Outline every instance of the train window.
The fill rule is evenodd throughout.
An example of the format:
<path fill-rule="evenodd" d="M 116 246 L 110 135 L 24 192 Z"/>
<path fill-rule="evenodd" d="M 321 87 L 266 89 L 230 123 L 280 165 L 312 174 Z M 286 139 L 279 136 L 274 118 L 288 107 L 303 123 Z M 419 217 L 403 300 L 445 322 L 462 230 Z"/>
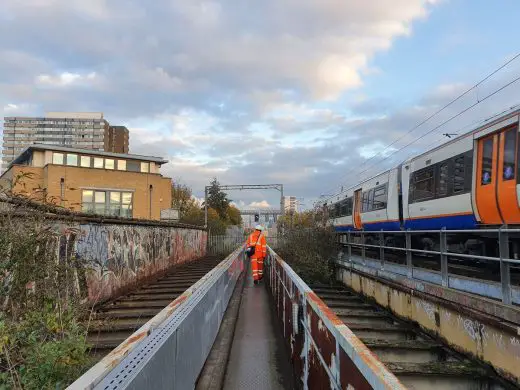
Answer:
<path fill-rule="evenodd" d="M 492 169 L 493 147 L 493 138 L 489 138 L 484 141 L 483 147 L 482 166 L 482 171 L 481 184 L 484 185 L 490 184 L 492 180 Z"/>
<path fill-rule="evenodd" d="M 464 192 L 465 188 L 465 161 L 464 155 L 454 158 L 453 173 L 453 193 L 459 193 Z"/>
<path fill-rule="evenodd" d="M 342 201 L 341 202 L 341 216 L 346 216 L 347 214 L 347 201 L 346 199 Z"/>
<path fill-rule="evenodd" d="M 421 201 L 433 198 L 434 196 L 434 167 L 429 167 L 416 172 L 415 173 L 414 194 L 413 201 Z"/>
<path fill-rule="evenodd" d="M 375 188 L 374 192 L 373 209 L 376 210 L 385 209 L 387 206 L 387 185 L 385 184 Z"/>
<path fill-rule="evenodd" d="M 448 171 L 449 165 L 448 167 L 448 162 L 444 162 L 439 165 L 439 179 L 436 196 L 440 197 L 442 196 L 446 196 L 448 193 Z"/>
<path fill-rule="evenodd" d="M 338 202 L 334 204 L 335 209 L 334 214 L 336 218 L 341 216 L 342 215 L 341 212 L 341 206 L 340 202 Z"/>
<path fill-rule="evenodd" d="M 513 180 L 515 177 L 515 161 L 516 139 L 516 135 L 517 131 L 516 128 L 504 133 L 505 139 L 504 151 L 503 174 L 503 180 Z"/>
<path fill-rule="evenodd" d="M 329 218 L 333 218 L 335 217 L 334 212 L 334 205 L 329 205 L 328 208 L 328 212 Z"/>
<path fill-rule="evenodd" d="M 349 216 L 351 216 L 353 211 L 353 199 L 354 198 L 350 197 L 346 199 L 347 203 L 347 211 L 346 215 Z"/>
<path fill-rule="evenodd" d="M 362 195 L 362 212 L 367 212 L 368 210 L 368 192 L 363 192 Z"/>
<path fill-rule="evenodd" d="M 372 211 L 374 210 L 373 206 L 374 200 L 374 189 L 371 189 L 368 194 L 368 198 L 367 211 Z"/>

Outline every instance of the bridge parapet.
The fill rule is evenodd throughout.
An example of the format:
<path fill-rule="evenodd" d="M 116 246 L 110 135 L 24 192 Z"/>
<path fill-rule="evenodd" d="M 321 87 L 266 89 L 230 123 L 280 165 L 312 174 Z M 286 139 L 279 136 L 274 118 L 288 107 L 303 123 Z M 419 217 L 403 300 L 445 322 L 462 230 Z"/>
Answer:
<path fill-rule="evenodd" d="M 70 386 L 69 389 L 193 389 L 218 332 L 223 317 L 237 281 L 244 268 L 244 256 L 243 247 L 239 247 L 216 267 L 177 298 Z"/>
<path fill-rule="evenodd" d="M 329 384 L 331 389 L 363 389 L 367 388 L 404 390 L 405 388 L 400 382 L 331 310 L 325 304 L 293 270 L 270 248 L 270 259 L 268 263 L 268 285 L 274 300 L 279 320 L 283 328 L 283 334 L 292 356 L 293 371 L 303 389 L 317 389 Z"/>

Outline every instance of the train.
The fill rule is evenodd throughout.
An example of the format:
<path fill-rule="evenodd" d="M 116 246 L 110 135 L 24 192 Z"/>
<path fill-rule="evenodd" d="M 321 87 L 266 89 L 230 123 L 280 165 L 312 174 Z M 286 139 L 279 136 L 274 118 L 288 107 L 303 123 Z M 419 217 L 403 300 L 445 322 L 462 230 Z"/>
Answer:
<path fill-rule="evenodd" d="M 458 244 L 463 252 L 492 255 L 496 242 L 486 231 L 506 225 L 510 227 L 520 226 L 520 148 L 519 126 L 520 108 L 515 108 L 487 120 L 484 124 L 437 147 L 415 156 L 388 170 L 346 189 L 322 205 L 336 232 L 341 233 L 355 230 L 392 232 L 402 230 L 418 231 L 425 234 L 415 234 L 424 249 L 433 249 L 439 245 L 431 231 L 444 229 L 453 230 L 460 234 L 452 234 L 451 244 Z M 480 230 L 484 233 L 463 235 L 464 231 Z M 388 234 L 390 240 L 396 240 Z"/>

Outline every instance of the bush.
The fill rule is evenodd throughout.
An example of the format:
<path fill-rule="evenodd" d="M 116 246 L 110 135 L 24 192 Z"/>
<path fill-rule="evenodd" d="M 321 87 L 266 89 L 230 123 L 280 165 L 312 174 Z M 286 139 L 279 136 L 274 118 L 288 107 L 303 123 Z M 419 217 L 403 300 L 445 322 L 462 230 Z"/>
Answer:
<path fill-rule="evenodd" d="M 44 213 L 32 210 L 26 205 L 13 206 L 5 203 L 0 212 L 0 297 L 0 389 L 59 389 L 64 388 L 78 377 L 91 363 L 86 342 L 86 330 L 79 320 L 84 313 L 77 287 L 80 283 L 77 275 L 83 270 L 82 266 L 73 255 L 57 259 L 57 255 L 60 250 L 60 233 L 57 224 L 46 219 Z"/>
<path fill-rule="evenodd" d="M 86 332 L 82 325 L 77 321 L 78 314 L 69 309 L 61 313 L 50 301 L 44 307 L 28 311 L 20 318 L 16 320 L 5 317 L 0 320 L 0 360 L 2 367 L 0 374 L 0 389 L 63 389 L 89 367 L 93 361 L 88 354 L 88 347 L 85 336 Z"/>
<path fill-rule="evenodd" d="M 285 233 L 278 253 L 306 283 L 311 284 L 319 283 L 322 284 L 332 284 L 334 280 L 334 264 L 333 260 L 337 256 L 338 248 L 333 228 L 329 226 L 321 226 L 317 225 L 305 228 L 288 229 Z"/>

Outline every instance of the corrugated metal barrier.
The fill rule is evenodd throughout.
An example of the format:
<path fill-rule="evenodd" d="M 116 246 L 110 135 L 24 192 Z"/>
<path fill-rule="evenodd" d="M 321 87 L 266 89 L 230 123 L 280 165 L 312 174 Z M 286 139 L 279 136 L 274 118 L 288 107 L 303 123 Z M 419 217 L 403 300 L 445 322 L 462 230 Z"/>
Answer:
<path fill-rule="evenodd" d="M 244 268 L 244 256 L 243 247 L 239 247 L 223 261 L 153 318 L 71 385 L 70 389 L 193 389 L 218 332 L 222 319 L 239 276 Z"/>
<path fill-rule="evenodd" d="M 284 337 L 291 352 L 291 361 L 296 378 L 299 378 L 301 387 L 305 390 L 310 389 L 406 389 L 403 385 L 327 306 L 323 302 L 291 268 L 270 248 L 270 256 L 267 264 L 268 286 L 273 297 L 279 319 L 283 329 Z"/>

